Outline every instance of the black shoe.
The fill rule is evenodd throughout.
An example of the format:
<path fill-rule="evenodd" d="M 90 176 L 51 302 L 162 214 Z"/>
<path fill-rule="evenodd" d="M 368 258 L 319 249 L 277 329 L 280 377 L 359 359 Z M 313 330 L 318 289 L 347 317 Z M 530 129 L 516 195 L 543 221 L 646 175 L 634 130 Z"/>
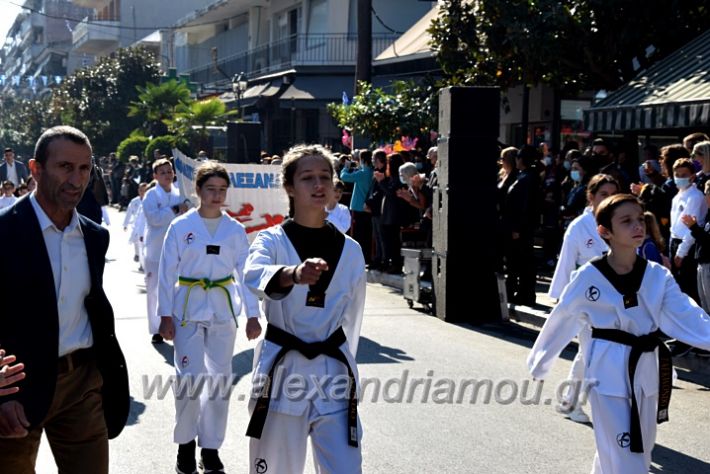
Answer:
<path fill-rule="evenodd" d="M 154 334 L 152 337 L 151 342 L 154 344 L 162 344 L 164 341 L 163 337 L 159 334 Z"/>
<path fill-rule="evenodd" d="M 696 356 L 702 358 L 710 358 L 710 351 L 704 350 L 705 349 L 693 348 L 692 353 Z"/>
<path fill-rule="evenodd" d="M 194 440 L 185 444 L 179 444 L 176 465 L 176 474 L 198 474 L 195 457 L 196 444 Z"/>
<path fill-rule="evenodd" d="M 204 474 L 224 474 L 224 467 L 220 459 L 218 454 L 218 450 L 214 449 L 202 448 L 201 453 L 201 457 L 199 465 L 202 470 Z"/>
<path fill-rule="evenodd" d="M 691 351 L 692 347 L 680 341 L 676 341 L 671 348 L 671 355 L 674 357 L 681 357 L 687 355 Z"/>
<path fill-rule="evenodd" d="M 139 257 L 138 255 L 134 255 L 134 262 L 139 262 Z"/>

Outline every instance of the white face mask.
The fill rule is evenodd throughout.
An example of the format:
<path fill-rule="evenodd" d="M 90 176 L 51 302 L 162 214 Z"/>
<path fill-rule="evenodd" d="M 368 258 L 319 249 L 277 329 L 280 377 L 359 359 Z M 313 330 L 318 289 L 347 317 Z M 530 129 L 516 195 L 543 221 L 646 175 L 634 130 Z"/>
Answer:
<path fill-rule="evenodd" d="M 571 167 L 571 162 L 570 162 L 566 160 L 563 163 L 563 165 L 564 169 L 569 170 Z"/>

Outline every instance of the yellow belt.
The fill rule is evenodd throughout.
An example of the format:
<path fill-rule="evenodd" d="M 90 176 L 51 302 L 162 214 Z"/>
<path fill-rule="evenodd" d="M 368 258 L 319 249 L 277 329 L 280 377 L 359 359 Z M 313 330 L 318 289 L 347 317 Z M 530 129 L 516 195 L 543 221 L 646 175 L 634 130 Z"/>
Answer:
<path fill-rule="evenodd" d="M 185 327 L 187 323 L 187 307 L 191 290 L 198 285 L 206 291 L 216 288 L 221 289 L 225 295 L 233 318 L 236 324 L 237 322 L 232 303 L 232 298 L 226 286 L 235 280 L 232 275 L 226 277 L 216 280 L 211 280 L 207 278 L 198 279 L 179 276 L 178 280 L 180 286 L 187 286 L 188 288 L 185 298 L 183 308 L 183 313 L 181 322 L 181 326 Z"/>

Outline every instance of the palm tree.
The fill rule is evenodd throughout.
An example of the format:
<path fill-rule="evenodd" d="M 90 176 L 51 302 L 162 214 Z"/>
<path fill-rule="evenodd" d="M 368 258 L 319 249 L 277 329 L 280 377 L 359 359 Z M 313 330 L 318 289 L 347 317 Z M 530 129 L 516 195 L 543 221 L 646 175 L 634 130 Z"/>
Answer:
<path fill-rule="evenodd" d="M 206 100 L 193 102 L 188 105 L 178 105 L 175 110 L 175 119 L 165 119 L 164 122 L 172 133 L 179 136 L 191 136 L 196 135 L 195 139 L 198 143 L 198 149 L 209 149 L 209 133 L 206 126 L 215 125 L 221 125 L 225 124 L 228 118 L 239 112 L 235 110 L 228 111 L 226 106 L 222 101 L 217 98 L 211 98 Z"/>
<path fill-rule="evenodd" d="M 138 116 L 143 118 L 143 130 L 147 135 L 158 136 L 166 135 L 168 131 L 165 121 L 174 115 L 177 107 L 182 106 L 189 106 L 193 101 L 188 85 L 173 79 L 157 85 L 149 83 L 144 87 L 136 86 L 139 92 L 138 101 L 130 102 L 128 116 Z"/>

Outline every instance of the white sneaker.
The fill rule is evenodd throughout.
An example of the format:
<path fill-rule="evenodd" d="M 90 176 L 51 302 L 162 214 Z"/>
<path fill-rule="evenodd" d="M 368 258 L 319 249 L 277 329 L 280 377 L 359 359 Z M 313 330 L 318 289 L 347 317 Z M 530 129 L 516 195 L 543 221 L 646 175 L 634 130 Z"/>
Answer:
<path fill-rule="evenodd" d="M 567 416 L 571 420 L 578 423 L 589 423 L 590 419 L 588 415 L 584 412 L 580 406 L 576 406 Z"/>

